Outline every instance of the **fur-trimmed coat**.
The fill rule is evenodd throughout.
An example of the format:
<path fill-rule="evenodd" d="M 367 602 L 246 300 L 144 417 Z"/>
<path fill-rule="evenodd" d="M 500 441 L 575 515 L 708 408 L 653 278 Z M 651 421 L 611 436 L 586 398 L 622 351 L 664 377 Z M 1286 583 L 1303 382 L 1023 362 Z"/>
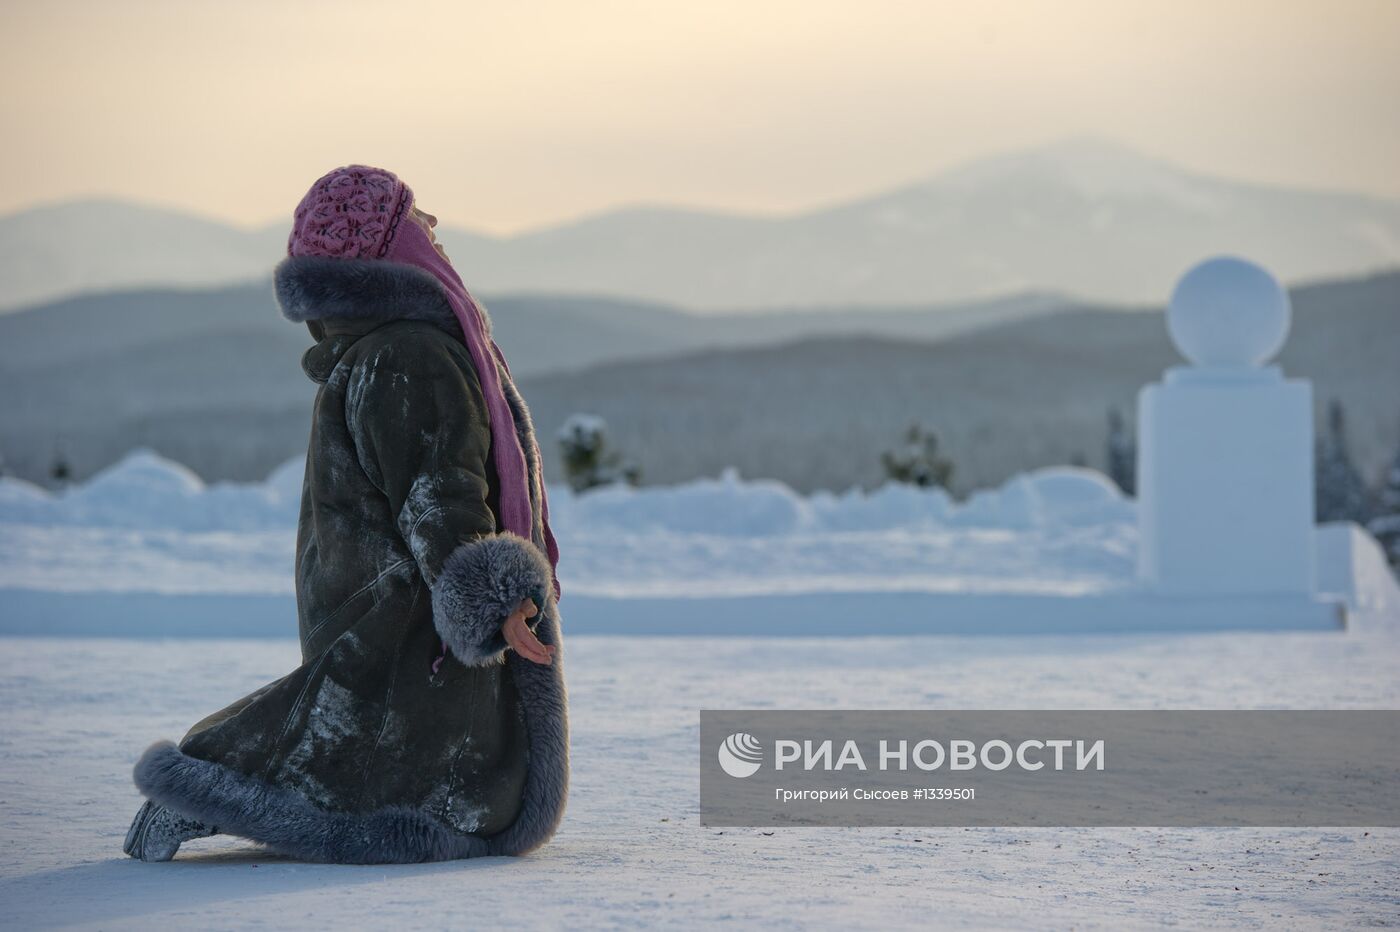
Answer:
<path fill-rule="evenodd" d="M 497 492 L 488 415 L 475 369 L 444 293 L 429 272 L 390 262 L 299 257 L 284 260 L 275 271 L 276 292 L 286 318 L 306 322 L 316 342 L 303 357 L 303 368 L 320 386 L 314 408 L 297 541 L 296 588 L 303 665 L 196 724 L 179 744 L 157 743 L 137 762 L 135 783 L 151 800 L 225 833 L 249 838 L 296 857 L 333 862 L 408 862 L 527 852 L 549 839 L 561 818 L 568 782 L 568 729 L 561 649 L 550 666 L 537 665 L 505 649 L 501 623 L 526 595 L 543 608 L 531 623 L 539 640 L 561 648 L 558 612 L 541 534 L 538 463 L 528 410 L 506 375 L 501 375 L 529 464 L 535 529 L 533 542 L 501 530 L 495 517 Z M 445 641 L 449 656 L 433 671 Z"/>

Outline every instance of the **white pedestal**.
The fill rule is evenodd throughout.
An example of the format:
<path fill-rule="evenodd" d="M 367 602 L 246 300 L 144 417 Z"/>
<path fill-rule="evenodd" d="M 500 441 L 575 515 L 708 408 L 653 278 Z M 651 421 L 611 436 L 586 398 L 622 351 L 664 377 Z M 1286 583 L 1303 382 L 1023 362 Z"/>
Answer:
<path fill-rule="evenodd" d="M 1150 590 L 1172 596 L 1255 595 L 1295 595 L 1310 603 L 1314 598 L 1316 578 L 1314 542 L 1312 395 L 1310 382 L 1284 379 L 1277 367 L 1258 368 L 1195 366 L 1169 370 L 1163 383 L 1146 386 L 1140 393 L 1138 483 L 1140 538 L 1138 577 Z"/>

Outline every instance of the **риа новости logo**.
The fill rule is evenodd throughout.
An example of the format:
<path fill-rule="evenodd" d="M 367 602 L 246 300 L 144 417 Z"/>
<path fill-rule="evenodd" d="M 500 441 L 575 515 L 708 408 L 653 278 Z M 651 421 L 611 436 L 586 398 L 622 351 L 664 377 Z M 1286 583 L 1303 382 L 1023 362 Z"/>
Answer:
<path fill-rule="evenodd" d="M 762 757 L 762 745 L 756 738 L 749 734 L 743 732 L 732 734 L 721 743 L 718 753 L 718 759 L 723 770 L 731 777 L 744 778 L 751 776 L 760 768 Z"/>

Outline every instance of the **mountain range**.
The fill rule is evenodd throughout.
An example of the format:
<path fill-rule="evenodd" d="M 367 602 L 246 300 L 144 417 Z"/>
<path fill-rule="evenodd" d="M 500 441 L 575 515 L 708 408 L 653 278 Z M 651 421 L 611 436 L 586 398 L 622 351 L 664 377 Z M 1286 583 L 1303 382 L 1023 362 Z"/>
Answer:
<path fill-rule="evenodd" d="M 1131 423 L 1137 389 L 1179 361 L 1168 340 L 1160 310 L 1128 311 L 1027 298 L 918 309 L 851 308 L 846 311 L 705 315 L 639 302 L 517 296 L 488 300 L 497 335 L 532 407 L 551 480 L 558 481 L 556 432 L 567 416 L 580 411 L 604 416 L 615 445 L 640 465 L 646 482 L 675 482 L 736 467 L 746 476 L 778 478 L 804 491 L 879 482 L 879 453 L 894 446 L 909 423 L 918 421 L 935 430 L 956 467 L 954 487 L 963 492 L 999 482 L 1017 471 L 1078 460 L 1102 467 L 1106 411 L 1116 406 Z M 257 479 L 305 448 L 314 386 L 297 365 L 310 335 L 276 315 L 268 282 L 222 288 L 133 291 L 73 298 L 0 318 L 0 454 L 11 472 L 42 481 L 60 456 L 81 479 L 138 446 L 149 446 L 212 479 Z M 1400 272 L 1293 288 L 1295 324 L 1281 360 L 1287 374 L 1313 379 L 1318 409 L 1334 397 L 1347 406 L 1353 455 L 1370 480 L 1400 443 Z"/>
<path fill-rule="evenodd" d="M 986 159 L 928 179 L 857 200 L 786 215 L 762 216 L 645 206 L 615 210 L 504 238 L 445 225 L 439 238 L 470 285 L 480 292 L 596 296 L 669 304 L 704 312 L 952 304 L 1024 292 L 1072 295 L 1081 300 L 1148 306 L 1161 302 L 1182 270 L 1209 254 L 1233 253 L 1260 261 L 1288 282 L 1356 274 L 1400 265 L 1400 202 L 1354 194 L 1292 190 L 1204 176 L 1101 140 L 1080 139 Z M 247 230 L 181 213 L 111 201 L 82 201 L 32 209 L 0 218 L 0 308 L 12 309 L 79 293 L 151 285 L 214 285 L 263 278 L 285 249 L 286 223 Z"/>

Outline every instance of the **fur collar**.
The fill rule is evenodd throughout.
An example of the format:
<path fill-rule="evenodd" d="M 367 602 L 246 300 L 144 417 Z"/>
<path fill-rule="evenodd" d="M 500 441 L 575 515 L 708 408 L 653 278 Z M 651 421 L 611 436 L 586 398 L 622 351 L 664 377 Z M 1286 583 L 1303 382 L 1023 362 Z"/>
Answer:
<path fill-rule="evenodd" d="M 378 260 L 344 259 L 315 256 L 300 256 L 283 259 L 274 270 L 275 294 L 284 317 L 293 322 L 308 322 L 332 319 L 389 320 L 425 320 L 455 333 L 461 331 L 441 284 L 427 271 L 408 264 Z"/>

